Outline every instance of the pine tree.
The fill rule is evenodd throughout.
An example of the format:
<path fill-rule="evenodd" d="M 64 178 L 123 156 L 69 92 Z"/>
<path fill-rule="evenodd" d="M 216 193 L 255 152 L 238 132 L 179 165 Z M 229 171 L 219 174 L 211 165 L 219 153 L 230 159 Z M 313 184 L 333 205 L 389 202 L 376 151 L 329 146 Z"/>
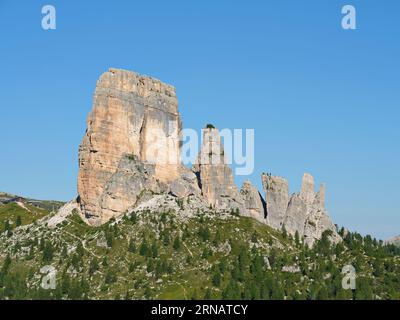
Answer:
<path fill-rule="evenodd" d="M 300 244 L 300 240 L 299 233 L 296 229 L 295 236 L 295 242 L 296 246 L 299 246 Z"/>
<path fill-rule="evenodd" d="M 217 229 L 215 236 L 213 240 L 213 245 L 215 246 L 219 245 L 219 244 L 221 241 L 222 237 L 219 229 Z"/>
<path fill-rule="evenodd" d="M 151 251 L 153 259 L 154 257 L 155 259 L 158 255 L 158 249 L 156 241 L 154 240 L 152 244 Z"/>
<path fill-rule="evenodd" d="M 143 240 L 140 247 L 139 252 L 141 256 L 146 256 L 148 253 L 149 249 L 147 243 L 145 239 L 143 239 Z"/>
<path fill-rule="evenodd" d="M 51 243 L 52 242 L 46 242 L 44 245 L 43 253 L 43 257 L 42 258 L 45 263 L 48 263 L 52 261 L 53 257 L 54 249 Z"/>
<path fill-rule="evenodd" d="M 208 287 L 203 298 L 203 300 L 211 300 L 211 294 L 212 294 L 210 289 Z"/>
<path fill-rule="evenodd" d="M 155 274 L 157 278 L 160 278 L 163 273 L 163 266 L 161 261 L 159 259 L 156 264 L 155 270 Z"/>
<path fill-rule="evenodd" d="M 114 237 L 113 233 L 107 230 L 107 232 L 105 232 L 105 236 L 107 245 L 109 248 L 112 248 L 114 241 Z"/>
<path fill-rule="evenodd" d="M 174 250 L 178 251 L 180 249 L 181 245 L 179 234 L 175 239 L 173 245 Z"/>
<path fill-rule="evenodd" d="M 135 253 L 136 251 L 136 247 L 135 243 L 133 239 L 130 239 L 128 247 L 128 251 L 131 253 Z"/>
<path fill-rule="evenodd" d="M 233 270 L 232 268 L 231 275 L 232 279 L 236 281 L 242 281 L 244 280 L 244 276 L 242 271 L 241 270 L 238 262 L 236 262 L 235 264 L 234 262 Z"/>
<path fill-rule="evenodd" d="M 138 220 L 137 215 L 135 212 L 132 212 L 130 216 L 130 219 L 129 220 L 134 224 L 136 224 L 137 220 Z"/>
<path fill-rule="evenodd" d="M 222 294 L 222 299 L 225 300 L 240 300 L 241 298 L 241 294 L 240 289 L 237 282 L 233 279 L 231 279 L 228 284 L 226 288 L 224 290 Z"/>
<path fill-rule="evenodd" d="M 280 283 L 276 280 L 275 279 L 272 283 L 271 298 L 273 300 L 283 300 L 285 296 L 283 289 Z"/>
<path fill-rule="evenodd" d="M 163 244 L 166 248 L 167 247 L 170 245 L 170 236 L 168 231 L 165 231 L 163 235 Z"/>
<path fill-rule="evenodd" d="M 220 287 L 221 283 L 221 275 L 218 270 L 216 270 L 213 275 L 212 280 L 212 282 L 213 286 L 218 287 Z"/>
<path fill-rule="evenodd" d="M 249 263 L 249 257 L 246 249 L 244 246 L 240 248 L 239 256 L 238 257 L 238 261 L 240 270 L 242 273 L 246 271 L 248 269 Z"/>
<path fill-rule="evenodd" d="M 286 229 L 284 225 L 282 225 L 282 230 L 281 228 L 283 239 L 287 239 L 288 236 L 287 233 Z"/>
<path fill-rule="evenodd" d="M 200 237 L 203 242 L 208 241 L 210 238 L 210 230 L 206 227 L 201 226 L 198 233 Z"/>
<path fill-rule="evenodd" d="M 105 280 L 105 284 L 111 284 L 116 282 L 117 280 L 117 276 L 115 272 L 109 269 L 108 269 L 106 273 Z"/>
<path fill-rule="evenodd" d="M 4 223 L 4 231 L 7 232 L 11 230 L 11 228 L 10 224 L 8 220 L 5 220 Z"/>
<path fill-rule="evenodd" d="M 70 279 L 69 277 L 65 272 L 62 277 L 61 283 L 62 293 L 64 294 L 68 294 L 68 293 L 70 289 Z"/>
<path fill-rule="evenodd" d="M 219 270 L 221 274 L 224 274 L 226 270 L 226 265 L 224 261 L 221 261 L 218 265 Z"/>
<path fill-rule="evenodd" d="M 149 273 L 154 271 L 154 260 L 152 259 L 148 259 L 147 266 L 147 272 L 149 272 Z"/>
<path fill-rule="evenodd" d="M 98 271 L 99 267 L 99 265 L 98 261 L 96 257 L 94 257 L 91 261 L 89 267 L 89 274 L 92 275 L 97 271 Z"/>
<path fill-rule="evenodd" d="M 262 281 L 264 274 L 264 266 L 263 268 L 264 263 L 263 258 L 259 255 L 257 254 L 252 262 L 250 270 L 252 274 L 254 279 L 258 281 Z"/>
<path fill-rule="evenodd" d="M 22 225 L 22 223 L 21 217 L 19 214 L 16 219 L 16 223 L 15 221 L 16 227 L 18 227 Z"/>

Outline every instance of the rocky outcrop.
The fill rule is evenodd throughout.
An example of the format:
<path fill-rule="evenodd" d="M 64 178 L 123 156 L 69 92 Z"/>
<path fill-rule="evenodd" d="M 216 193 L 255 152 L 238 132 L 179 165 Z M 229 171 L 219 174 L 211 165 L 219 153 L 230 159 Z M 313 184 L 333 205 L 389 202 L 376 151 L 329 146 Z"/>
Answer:
<path fill-rule="evenodd" d="M 301 237 L 304 236 L 304 230 L 308 216 L 308 210 L 307 205 L 303 199 L 299 194 L 293 194 L 290 199 L 288 206 L 283 223 L 287 231 L 291 234 L 295 234 L 297 231 Z"/>
<path fill-rule="evenodd" d="M 74 209 L 78 210 L 78 205 L 76 201 L 74 200 L 67 203 L 60 208 L 59 209 L 54 215 L 49 218 L 45 218 L 47 225 L 50 229 L 53 229 L 60 224 L 66 220 L 69 216 L 73 214 Z"/>
<path fill-rule="evenodd" d="M 240 193 L 243 199 L 246 212 L 252 217 L 257 220 L 261 222 L 265 222 L 266 206 L 265 202 L 256 187 L 253 186 L 250 181 L 245 181 L 241 189 Z"/>
<path fill-rule="evenodd" d="M 262 181 L 263 187 L 265 194 L 266 207 L 267 215 L 267 223 L 272 227 L 276 229 L 281 229 L 285 218 L 289 200 L 289 193 L 288 182 L 284 178 L 267 174 L 262 174 Z"/>
<path fill-rule="evenodd" d="M 267 174 L 262 174 L 262 181 L 265 194 L 266 208 L 266 223 L 276 229 L 281 230 L 284 226 L 288 233 L 294 235 L 297 231 L 299 236 L 304 238 L 305 243 L 309 245 L 313 245 L 316 239 L 320 239 L 324 231 L 329 230 L 331 234 L 330 238 L 334 243 L 340 240 L 335 226 L 330 219 L 325 207 L 325 186 L 321 185 L 319 192 L 314 192 L 314 177 L 305 172 L 303 179 L 300 193 L 295 193 L 289 199 L 289 191 L 288 182 L 283 178 L 274 176 Z"/>
<path fill-rule="evenodd" d="M 79 162 L 77 212 L 82 213 L 86 222 L 92 225 L 100 225 L 115 217 L 141 206 L 157 206 L 166 199 L 174 207 L 178 206 L 180 211 L 186 210 L 188 217 L 195 204 L 197 209 L 211 207 L 215 213 L 224 213 L 239 210 L 241 215 L 250 216 L 277 229 L 284 227 L 291 234 L 297 232 L 310 244 L 320 237 L 325 230 L 331 230 L 333 240 L 338 238 L 335 228 L 326 212 L 324 185 L 317 194 L 314 190 L 314 181 L 311 175 L 305 173 L 300 193 L 289 196 L 288 182 L 283 178 L 266 174 L 262 174 L 262 182 L 265 195 L 265 202 L 257 189 L 247 180 L 239 193 L 235 184 L 232 172 L 228 164 L 218 130 L 211 125 L 203 130 L 203 142 L 196 162 L 191 170 L 180 164 L 180 145 L 181 121 L 174 87 L 152 78 L 124 70 L 110 69 L 101 76 L 97 83 L 93 101 L 93 108 L 87 120 L 87 129 L 79 149 Z M 189 209 L 182 209 L 183 200 L 187 200 Z M 174 203 L 176 197 L 181 200 Z"/>
<path fill-rule="evenodd" d="M 336 227 L 331 220 L 325 207 L 325 186 L 321 184 L 319 192 L 314 192 L 314 180 L 312 176 L 306 173 L 303 177 L 302 186 L 300 196 L 303 200 L 303 206 L 305 203 L 307 216 L 304 226 L 304 232 L 300 228 L 299 232 L 304 238 L 306 243 L 311 246 L 317 239 L 320 239 L 324 231 L 329 231 L 331 242 L 337 242 L 341 239 L 337 232 Z"/>
<path fill-rule="evenodd" d="M 175 91 L 174 87 L 155 79 L 124 70 L 111 69 L 102 75 L 98 81 L 94 95 L 93 108 L 87 120 L 87 129 L 79 150 L 79 161 L 78 190 L 81 209 L 92 224 L 100 224 L 108 221 L 111 217 L 125 212 L 137 199 L 137 191 L 149 185 L 151 189 L 159 190 L 164 188 L 167 184 L 179 178 L 179 138 L 181 123 Z M 148 176 L 152 177 L 151 181 L 144 182 Z"/>
<path fill-rule="evenodd" d="M 310 246 L 314 243 L 316 239 L 320 239 L 324 231 L 329 230 L 331 234 L 331 239 L 334 243 L 340 240 L 335 226 L 330 219 L 325 208 L 325 188 L 322 184 L 319 192 L 314 192 L 314 178 L 306 172 L 303 177 L 301 189 L 300 193 L 293 194 L 289 200 L 288 191 L 288 184 L 286 180 L 280 177 L 275 177 L 268 174 L 263 174 L 262 179 L 264 189 L 266 197 L 267 219 L 267 223 L 273 228 L 280 229 L 284 226 L 287 232 L 293 235 L 298 232 L 299 236 L 304 237 L 304 241 Z"/>
<path fill-rule="evenodd" d="M 210 205 L 217 209 L 224 210 L 234 210 L 238 209 L 243 215 L 245 212 L 244 203 L 234 182 L 232 171 L 227 163 L 219 132 L 216 128 L 207 128 L 203 130 L 203 143 L 196 163 L 193 167 L 193 170 L 198 177 L 203 196 Z"/>

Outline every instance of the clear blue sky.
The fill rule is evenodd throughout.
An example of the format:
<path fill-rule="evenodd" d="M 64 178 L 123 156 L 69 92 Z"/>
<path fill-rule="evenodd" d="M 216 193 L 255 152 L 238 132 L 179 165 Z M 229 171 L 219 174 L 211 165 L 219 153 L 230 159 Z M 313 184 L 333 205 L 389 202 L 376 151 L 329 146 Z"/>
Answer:
<path fill-rule="evenodd" d="M 199 129 L 210 122 L 221 128 L 254 128 L 256 139 L 256 170 L 250 178 L 260 188 L 260 174 L 264 171 L 289 179 L 291 192 L 299 191 L 303 172 L 309 172 L 327 185 L 327 207 L 334 222 L 384 239 L 400 233 L 400 213 L 398 204 L 400 196 L 400 126 L 400 2 L 371 0 L 355 1 L 321 0 L 229 1 L 171 1 L 4 1 L 0 1 L 0 91 L 1 117 L 0 190 L 37 198 L 68 200 L 76 196 L 77 156 L 97 77 L 110 67 L 124 68 L 153 76 L 176 86 L 185 127 Z M 341 29 L 341 7 L 350 3 L 357 8 L 357 30 L 351 31 Z M 46 4 L 55 5 L 57 12 L 57 30 L 45 31 L 41 28 L 41 7 Z M 236 180 L 240 185 L 244 178 L 240 177 Z"/>

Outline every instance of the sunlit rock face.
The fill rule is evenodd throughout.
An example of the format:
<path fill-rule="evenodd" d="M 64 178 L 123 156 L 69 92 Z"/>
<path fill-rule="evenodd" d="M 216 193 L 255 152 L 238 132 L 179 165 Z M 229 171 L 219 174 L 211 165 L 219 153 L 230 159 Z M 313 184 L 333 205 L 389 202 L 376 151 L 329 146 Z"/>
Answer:
<path fill-rule="evenodd" d="M 181 128 L 181 123 L 175 91 L 174 87 L 152 78 L 123 70 L 111 69 L 100 76 L 97 83 L 93 100 L 93 108 L 87 119 L 87 129 L 79 150 L 79 161 L 78 190 L 81 209 L 91 224 L 100 224 L 106 222 L 112 217 L 125 212 L 137 199 L 136 191 L 146 187 L 140 180 L 148 180 L 145 175 L 151 176 L 151 188 L 159 190 L 179 177 L 179 136 Z"/>

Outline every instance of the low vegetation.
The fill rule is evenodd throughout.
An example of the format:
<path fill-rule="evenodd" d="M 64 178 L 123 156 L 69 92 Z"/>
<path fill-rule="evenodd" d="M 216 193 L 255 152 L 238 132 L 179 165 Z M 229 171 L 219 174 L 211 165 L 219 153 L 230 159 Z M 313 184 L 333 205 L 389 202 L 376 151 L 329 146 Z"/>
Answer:
<path fill-rule="evenodd" d="M 219 217 L 211 212 L 199 213 L 194 217 L 184 219 L 173 212 L 133 212 L 120 219 L 114 219 L 100 227 L 88 227 L 76 212 L 53 230 L 40 223 L 14 228 L 11 236 L 4 230 L 0 237 L 0 251 L 3 255 L 0 261 L 0 299 L 268 299 L 308 299 L 400 299 L 399 263 L 400 251 L 396 246 L 387 246 L 369 236 L 363 237 L 356 233 L 343 234 L 344 242 L 332 246 L 326 233 L 312 249 L 304 246 L 298 234 L 292 237 L 284 230 L 279 232 L 250 218 L 236 216 L 236 211 L 224 217 Z M 342 285 L 342 267 L 351 264 L 356 268 L 357 276 L 355 290 L 343 290 Z M 55 289 L 43 289 L 42 282 L 45 275 L 41 270 L 45 266 L 52 266 L 55 271 Z M 13 212 L 10 205 L 10 212 L 1 211 L 0 217 L 6 214 L 16 220 L 19 211 Z M 30 222 L 26 216 L 21 216 L 22 224 Z"/>

